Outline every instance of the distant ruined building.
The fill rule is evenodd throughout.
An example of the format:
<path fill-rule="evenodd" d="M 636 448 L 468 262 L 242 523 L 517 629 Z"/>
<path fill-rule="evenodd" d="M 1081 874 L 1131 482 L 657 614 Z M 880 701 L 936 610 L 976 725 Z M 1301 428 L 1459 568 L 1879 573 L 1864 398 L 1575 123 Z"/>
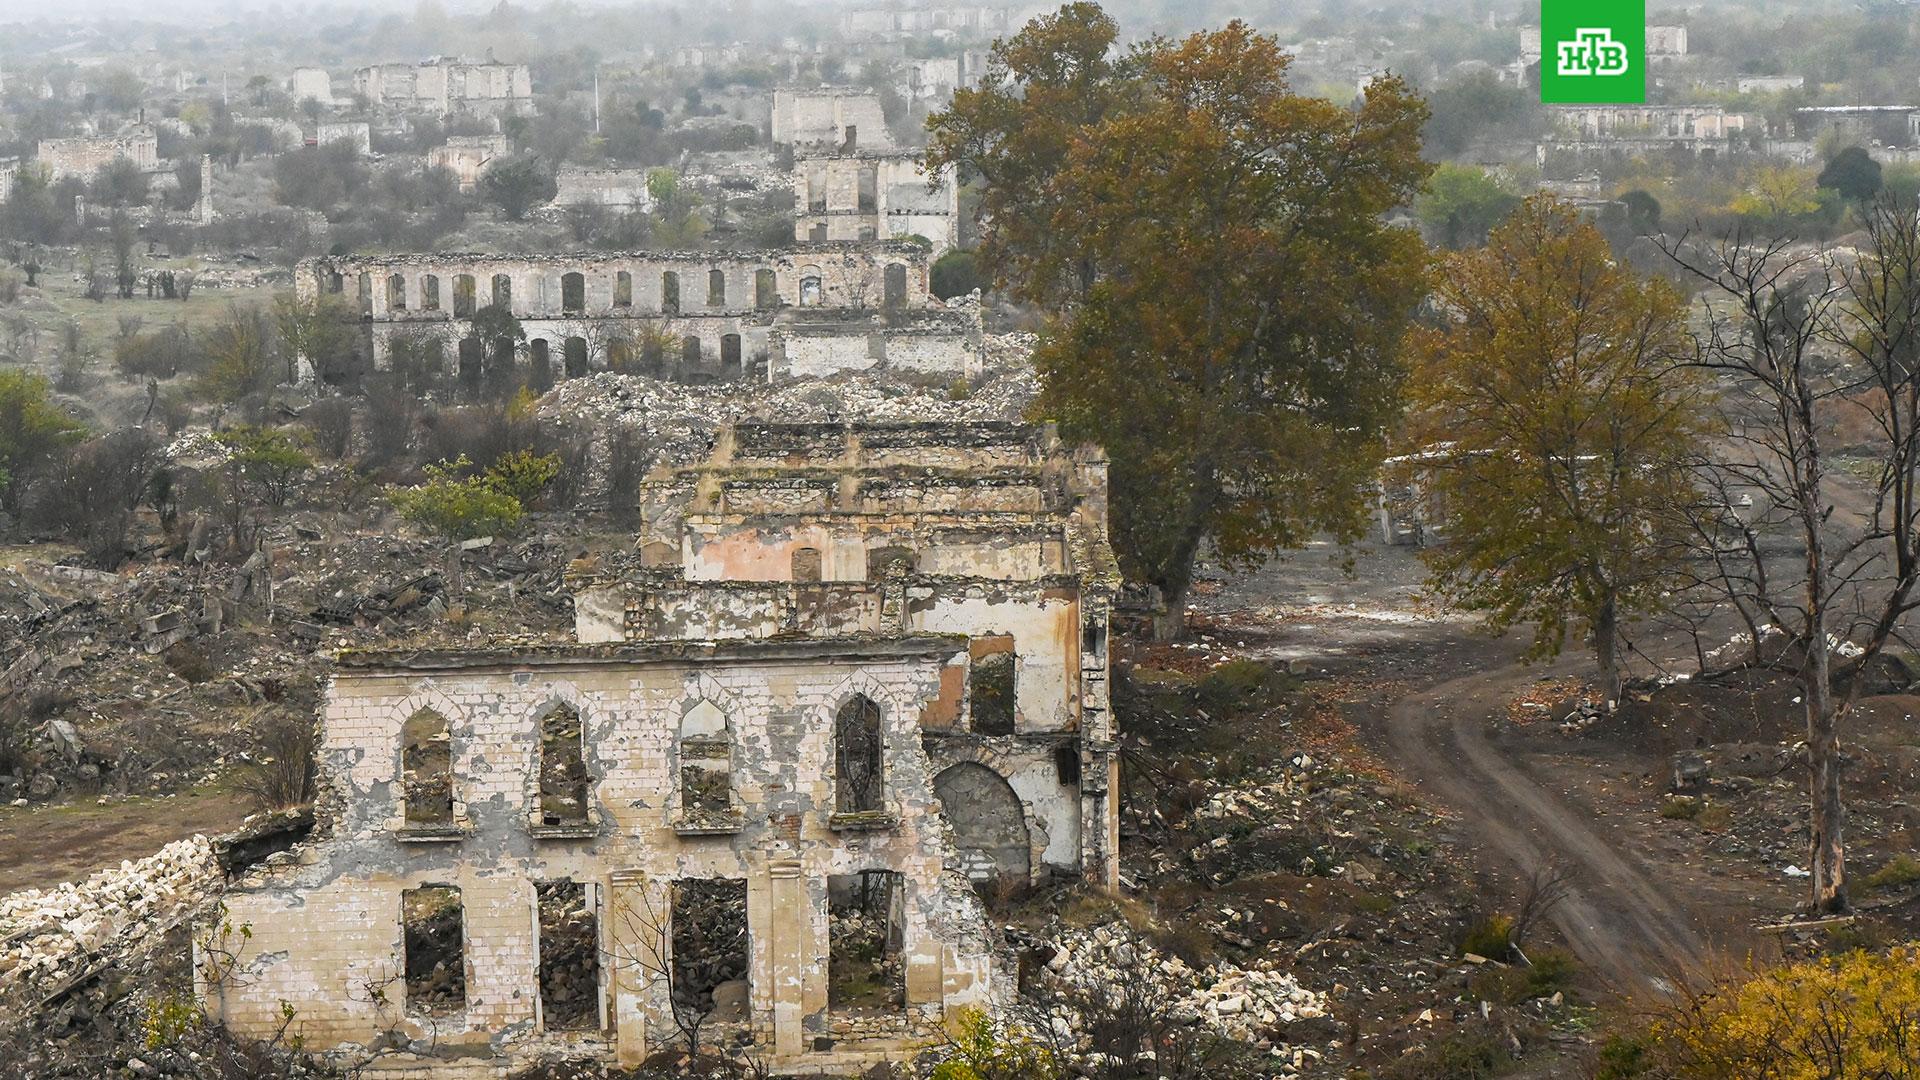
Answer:
<path fill-rule="evenodd" d="M 1118 763 L 1108 689 L 1108 613 L 1119 578 L 1107 540 L 1106 462 L 1094 451 L 1063 446 L 1050 428 L 1019 424 L 741 424 L 724 430 L 705 461 L 657 468 L 641 484 L 642 526 L 633 556 L 574 570 L 575 643 L 342 653 L 326 689 L 315 838 L 246 872 L 225 893 L 223 923 L 249 929 L 200 957 L 197 994 L 213 1018 L 248 1036 L 297 1035 L 308 1050 L 372 1062 L 364 1076 L 497 1077 L 560 1054 L 630 1065 L 679 1042 L 690 1014 L 711 1046 L 745 1047 L 775 1072 L 853 1072 L 938 1041 L 958 1009 L 1004 1006 L 1014 982 L 980 899 L 1059 877 L 1116 883 Z"/>
<path fill-rule="evenodd" d="M 378 370 L 426 385 L 443 379 L 471 387 L 527 381 L 537 389 L 599 370 L 625 371 L 688 383 L 821 375 L 887 366 L 960 375 L 977 372 L 984 360 L 980 312 L 948 309 L 929 294 L 929 253 L 914 244 L 830 244 L 756 253 L 654 252 L 515 255 L 439 254 L 332 256 L 304 260 L 295 271 L 296 292 L 307 300 L 322 294 L 343 295 L 363 327 L 361 347 L 347 369 L 316 372 L 323 381 L 347 382 Z M 525 339 L 482 339 L 473 318 L 492 305 L 518 318 Z"/>

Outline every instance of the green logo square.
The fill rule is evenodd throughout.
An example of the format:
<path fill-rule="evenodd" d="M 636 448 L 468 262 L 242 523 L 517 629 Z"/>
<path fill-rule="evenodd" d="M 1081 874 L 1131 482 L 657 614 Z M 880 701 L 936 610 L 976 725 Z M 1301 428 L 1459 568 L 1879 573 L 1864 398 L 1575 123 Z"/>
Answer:
<path fill-rule="evenodd" d="M 1541 0 L 1541 101 L 1547 103 L 1642 104 L 1646 98 L 1646 23 L 1645 0 Z"/>

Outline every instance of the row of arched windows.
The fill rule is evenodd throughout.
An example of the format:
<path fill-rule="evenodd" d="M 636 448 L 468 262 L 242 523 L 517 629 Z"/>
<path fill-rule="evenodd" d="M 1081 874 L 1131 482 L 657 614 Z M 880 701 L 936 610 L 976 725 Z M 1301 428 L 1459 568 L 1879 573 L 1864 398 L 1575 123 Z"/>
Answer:
<path fill-rule="evenodd" d="M 679 764 L 677 788 L 682 817 L 695 822 L 728 817 L 737 811 L 734 777 L 734 731 L 728 715 L 711 700 L 703 699 L 683 713 L 675 741 Z M 416 711 L 403 725 L 400 769 L 405 823 L 409 828 L 441 829 L 456 826 L 453 737 L 447 718 L 431 708 Z M 540 715 L 537 760 L 537 824 L 547 827 L 587 826 L 593 779 L 586 765 L 582 715 L 571 705 L 558 702 Z M 856 694 L 836 710 L 833 734 L 834 813 L 860 813 L 884 810 L 884 714 L 870 698 Z"/>
<path fill-rule="evenodd" d="M 451 314 L 457 318 L 472 317 L 480 304 L 476 276 L 460 273 L 452 278 Z M 587 312 L 587 275 L 577 271 L 563 274 L 560 279 L 561 311 L 565 314 L 581 314 Z M 772 268 L 761 268 L 754 272 L 754 308 L 767 311 L 780 305 L 777 274 Z M 663 271 L 660 278 L 658 311 L 663 314 L 679 314 L 683 311 L 681 274 L 676 271 Z M 396 272 L 385 276 L 385 305 L 388 311 L 403 312 L 412 309 L 408 275 Z M 427 312 L 442 312 L 442 278 L 432 273 L 420 277 L 416 310 Z M 728 277 L 725 270 L 714 268 L 707 271 L 706 309 L 725 309 L 728 304 Z M 634 307 L 634 281 L 630 271 L 616 271 L 611 290 L 611 307 L 618 309 Z M 503 273 L 491 275 L 488 303 L 511 311 L 513 303 L 512 276 Z M 371 313 L 374 277 L 370 272 L 360 275 L 360 295 L 363 313 Z M 803 274 L 802 295 L 818 297 L 821 291 L 818 273 Z M 341 277 L 333 275 L 331 288 L 339 292 Z"/>

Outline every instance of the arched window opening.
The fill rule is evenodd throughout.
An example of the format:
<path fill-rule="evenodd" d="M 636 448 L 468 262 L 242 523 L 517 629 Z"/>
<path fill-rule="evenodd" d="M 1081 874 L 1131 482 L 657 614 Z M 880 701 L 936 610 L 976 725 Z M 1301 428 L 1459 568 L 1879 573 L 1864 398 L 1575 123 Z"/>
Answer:
<path fill-rule="evenodd" d="M 585 275 L 579 272 L 570 272 L 563 275 L 561 281 L 562 303 L 563 312 L 571 314 L 585 312 Z"/>
<path fill-rule="evenodd" d="M 724 307 L 726 302 L 726 278 L 723 270 L 716 268 L 709 271 L 708 279 L 708 291 L 707 306 L 714 308 Z"/>
<path fill-rule="evenodd" d="M 985 735 L 1011 735 L 1015 733 L 1017 664 L 1012 636 L 996 635 L 974 639 L 970 642 L 969 707 L 974 732 Z"/>
<path fill-rule="evenodd" d="M 682 816 L 690 824 L 710 823 L 731 814 L 733 807 L 731 767 L 732 751 L 729 725 L 725 714 L 710 701 L 702 700 L 685 713 L 681 722 L 679 738 L 680 778 Z"/>
<path fill-rule="evenodd" d="M 440 293 L 440 279 L 435 275 L 430 274 L 424 276 L 422 283 L 422 293 L 421 308 L 425 311 L 439 311 L 441 306 Z"/>
<path fill-rule="evenodd" d="M 777 307 L 779 303 L 776 272 L 769 268 L 763 268 L 756 271 L 755 278 L 755 305 L 757 309 L 765 310 Z"/>
<path fill-rule="evenodd" d="M 539 775 L 539 822 L 545 826 L 574 826 L 587 824 L 589 778 L 584 761 L 582 724 L 579 712 L 569 705 L 561 704 L 550 708 L 542 717 L 540 724 Z"/>
<path fill-rule="evenodd" d="M 616 272 L 613 305 L 617 307 L 631 307 L 633 294 L 632 277 L 629 272 L 624 270 Z"/>
<path fill-rule="evenodd" d="M 549 342 L 543 338 L 529 340 L 530 374 L 530 383 L 536 393 L 543 394 L 552 388 L 554 380 L 551 362 Z"/>
<path fill-rule="evenodd" d="M 513 299 L 512 278 L 507 274 L 502 273 L 493 275 L 491 284 L 492 290 L 492 304 L 500 308 L 504 311 L 511 311 Z"/>
<path fill-rule="evenodd" d="M 870 813 L 883 810 L 883 748 L 882 715 L 880 708 L 865 696 L 857 695 L 841 707 L 836 715 L 835 730 L 835 810 L 839 813 Z"/>
<path fill-rule="evenodd" d="M 680 287 L 678 273 L 671 271 L 662 273 L 661 286 L 661 299 L 660 310 L 666 314 L 678 314 L 680 310 Z"/>
<path fill-rule="evenodd" d="M 565 339 L 563 346 L 565 370 L 568 378 L 574 378 L 587 374 L 589 370 L 589 354 L 588 343 L 584 337 L 573 336 Z"/>
<path fill-rule="evenodd" d="M 453 313 L 456 318 L 471 318 L 476 310 L 476 281 L 473 275 L 461 274 L 454 277 Z"/>
<path fill-rule="evenodd" d="M 436 711 L 424 709 L 413 714 L 402 727 L 401 781 L 404 803 L 404 821 L 408 827 L 450 827 L 454 822 L 454 804 L 451 741 L 448 721 Z"/>
<path fill-rule="evenodd" d="M 800 304 L 804 307 L 811 307 L 820 306 L 823 302 L 823 292 L 822 279 L 817 276 L 807 276 L 802 278 L 800 289 Z"/>
<path fill-rule="evenodd" d="M 392 274 L 387 279 L 387 303 L 390 310 L 403 311 L 407 309 L 406 284 L 404 276 L 400 274 Z"/>
<path fill-rule="evenodd" d="M 741 376 L 743 360 L 742 351 L 742 340 L 740 334 L 726 334 L 721 337 L 721 365 L 724 377 L 735 380 Z"/>

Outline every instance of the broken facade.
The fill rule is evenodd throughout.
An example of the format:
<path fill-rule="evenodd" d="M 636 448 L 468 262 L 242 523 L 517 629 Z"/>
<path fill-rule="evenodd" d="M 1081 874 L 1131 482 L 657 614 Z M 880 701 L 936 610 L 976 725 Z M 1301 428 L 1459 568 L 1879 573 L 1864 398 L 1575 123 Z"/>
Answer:
<path fill-rule="evenodd" d="M 381 106 L 400 110 L 438 114 L 462 112 L 491 116 L 531 111 L 532 105 L 530 70 L 526 64 L 463 61 L 448 56 L 413 64 L 395 63 L 376 65 L 356 70 L 353 77 L 354 92 Z"/>
<path fill-rule="evenodd" d="M 427 159 L 429 167 L 441 167 L 449 169 L 454 175 L 461 191 L 468 192 L 474 190 L 482 173 L 494 159 L 506 157 L 510 151 L 509 139 L 503 134 L 468 136 L 449 136 L 445 144 L 430 149 Z"/>
<path fill-rule="evenodd" d="M 645 525 L 633 564 L 576 570 L 576 645 L 343 655 L 323 707 L 321 838 L 251 871 L 225 894 L 225 922 L 250 929 L 238 946 L 203 946 L 199 992 L 211 1015 L 244 1034 L 272 1035 L 286 1019 L 310 1049 L 360 1055 L 385 1047 L 372 1064 L 439 1076 L 492 1076 L 555 1051 L 630 1063 L 680 1040 L 691 1016 L 714 1044 L 748 1045 L 775 1070 L 850 1071 L 936 1040 L 953 1009 L 998 1005 L 1007 989 L 974 884 L 1013 889 L 1054 873 L 1115 880 L 1115 751 L 1107 703 L 1106 616 L 1116 576 L 1105 539 L 1105 463 L 1030 425 L 751 425 L 725 430 L 707 461 L 650 473 L 643 494 Z"/>
<path fill-rule="evenodd" d="M 775 91 L 771 122 L 771 139 L 774 144 L 794 147 L 797 152 L 851 153 L 863 145 L 876 152 L 894 149 L 879 96 L 872 90 L 838 87 L 821 87 L 816 89 L 781 89 Z"/>
<path fill-rule="evenodd" d="M 949 312 L 929 295 L 929 258 L 918 245 L 820 245 L 800 250 L 744 254 L 651 252 L 497 256 L 458 254 L 328 257 L 305 260 L 296 270 L 296 291 L 304 298 L 331 292 L 354 300 L 365 329 L 363 368 L 480 381 L 526 373 L 537 386 L 609 368 L 694 383 L 786 374 L 793 356 L 808 375 L 870 366 L 899 357 L 903 366 L 966 373 L 979 369 L 981 336 L 978 313 Z M 493 304 L 508 310 L 519 320 L 525 340 L 480 341 L 470 320 Z"/>
<path fill-rule="evenodd" d="M 905 239 L 917 236 L 931 243 L 934 258 L 958 244 L 958 192 L 950 170 L 930 183 L 917 155 L 851 152 L 797 156 L 792 174 L 796 208 L 795 241 L 816 243 Z"/>
<path fill-rule="evenodd" d="M 88 136 L 40 140 L 36 149 L 36 161 L 49 173 L 49 179 L 56 181 L 67 178 L 91 179 L 100 169 L 122 158 L 129 160 L 144 172 L 156 172 L 159 168 L 157 132 L 151 125 L 139 124 L 112 136 Z"/>

